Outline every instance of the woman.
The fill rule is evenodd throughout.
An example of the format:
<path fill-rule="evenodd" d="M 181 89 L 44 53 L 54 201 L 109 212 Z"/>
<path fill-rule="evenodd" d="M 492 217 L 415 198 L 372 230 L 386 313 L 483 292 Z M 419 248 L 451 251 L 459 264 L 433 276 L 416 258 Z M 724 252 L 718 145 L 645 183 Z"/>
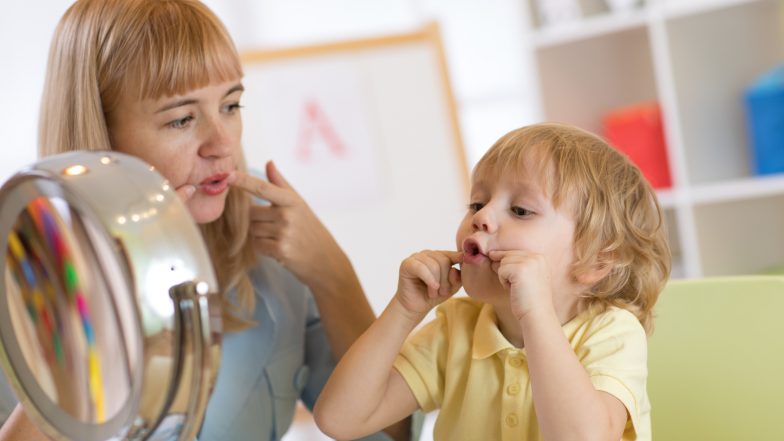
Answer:
<path fill-rule="evenodd" d="M 53 38 L 41 111 L 39 140 L 41 156 L 82 149 L 98 150 L 111 149 L 140 157 L 152 165 L 172 184 L 201 228 L 222 289 L 226 331 L 220 370 L 199 437 L 204 440 L 280 439 L 290 425 L 297 399 L 312 407 L 335 362 L 375 318 L 348 259 L 308 206 L 270 162 L 266 167 L 268 182 L 246 175 L 240 140 L 242 128 L 240 109 L 242 70 L 234 44 L 219 20 L 200 2 L 188 0 L 79 0 L 64 14 Z M 35 430 L 17 406 L 2 434 L 29 440 Z M 397 438 L 407 439 L 407 420 L 388 431 Z M 251 206 L 251 195 L 270 201 L 268 206 Z"/>

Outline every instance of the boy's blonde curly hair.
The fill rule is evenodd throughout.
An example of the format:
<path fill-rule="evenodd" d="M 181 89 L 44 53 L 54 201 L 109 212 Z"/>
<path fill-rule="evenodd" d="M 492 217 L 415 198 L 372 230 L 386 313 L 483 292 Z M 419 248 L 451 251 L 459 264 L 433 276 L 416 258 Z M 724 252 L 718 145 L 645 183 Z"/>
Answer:
<path fill-rule="evenodd" d="M 524 127 L 510 132 L 500 138 L 480 160 L 474 170 L 474 177 L 515 173 L 525 170 L 536 173 L 556 208 L 565 204 L 575 222 L 574 248 L 575 258 L 572 274 L 576 277 L 593 269 L 610 267 L 608 275 L 592 286 L 580 302 L 580 309 L 599 313 L 611 306 L 623 308 L 635 314 L 649 335 L 653 331 L 652 309 L 669 276 L 671 265 L 671 256 L 661 210 L 654 192 L 637 167 L 623 155 L 594 134 L 571 126 L 553 123 L 544 123 Z"/>

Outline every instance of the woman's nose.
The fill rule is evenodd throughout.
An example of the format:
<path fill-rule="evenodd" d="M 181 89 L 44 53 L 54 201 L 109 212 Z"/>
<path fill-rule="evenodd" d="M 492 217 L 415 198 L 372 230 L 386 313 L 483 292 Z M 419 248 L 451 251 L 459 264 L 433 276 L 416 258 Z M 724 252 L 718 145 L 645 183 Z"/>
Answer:
<path fill-rule="evenodd" d="M 200 149 L 200 155 L 203 157 L 223 157 L 230 156 L 233 152 L 235 146 L 233 145 L 236 141 L 235 137 L 231 135 L 231 129 L 223 122 L 219 120 L 212 120 L 205 131 L 205 137 Z"/>

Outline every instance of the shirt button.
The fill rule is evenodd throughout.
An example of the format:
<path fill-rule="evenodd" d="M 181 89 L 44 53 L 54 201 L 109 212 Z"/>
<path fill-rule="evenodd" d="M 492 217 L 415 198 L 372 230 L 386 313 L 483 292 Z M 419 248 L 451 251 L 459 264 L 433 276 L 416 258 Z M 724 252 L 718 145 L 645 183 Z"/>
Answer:
<path fill-rule="evenodd" d="M 520 384 L 519 383 L 515 383 L 510 385 L 507 387 L 507 392 L 511 395 L 516 395 L 520 392 L 521 388 Z"/>
<path fill-rule="evenodd" d="M 522 366 L 523 362 L 522 359 L 521 359 L 517 357 L 511 357 L 509 361 L 510 365 L 517 368 L 518 367 Z"/>
<path fill-rule="evenodd" d="M 518 418 L 515 414 L 508 414 L 505 419 L 506 424 L 511 427 L 516 427 L 519 421 Z"/>

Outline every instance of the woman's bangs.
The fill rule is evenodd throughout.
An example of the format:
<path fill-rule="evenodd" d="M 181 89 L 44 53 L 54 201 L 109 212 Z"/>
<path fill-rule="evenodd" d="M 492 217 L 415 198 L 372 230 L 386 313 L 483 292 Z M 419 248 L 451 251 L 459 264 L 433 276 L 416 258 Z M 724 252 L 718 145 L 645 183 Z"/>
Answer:
<path fill-rule="evenodd" d="M 166 96 L 182 95 L 191 90 L 202 88 L 210 84 L 240 79 L 243 75 L 242 68 L 235 48 L 224 28 L 210 16 L 206 16 L 200 11 L 191 9 L 174 14 L 158 14 L 150 25 L 146 40 L 140 47 L 142 51 L 136 59 L 138 74 L 133 76 L 141 81 L 137 88 L 142 98 L 151 98 L 155 99 Z"/>

